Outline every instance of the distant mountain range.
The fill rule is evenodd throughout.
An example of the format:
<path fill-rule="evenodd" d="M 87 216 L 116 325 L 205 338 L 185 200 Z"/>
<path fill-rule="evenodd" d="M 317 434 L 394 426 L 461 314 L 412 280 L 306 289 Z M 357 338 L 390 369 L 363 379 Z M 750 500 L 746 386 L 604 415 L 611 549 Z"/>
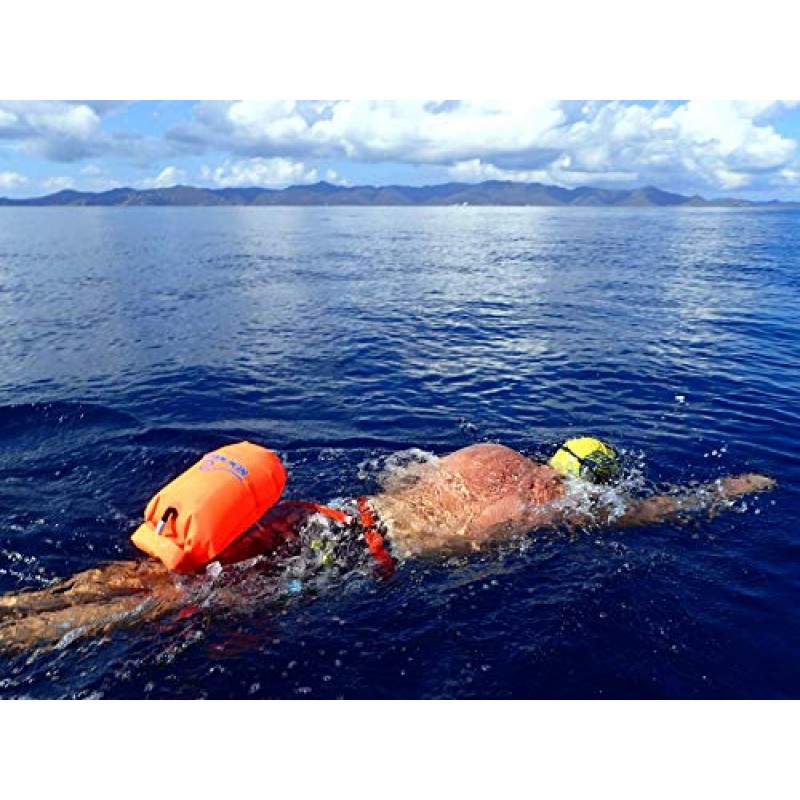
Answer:
<path fill-rule="evenodd" d="M 277 190 L 256 187 L 212 189 L 183 186 L 142 190 L 121 188 L 95 193 L 66 190 L 42 197 L 25 199 L 0 198 L 0 206 L 336 206 L 583 206 L 606 207 L 694 207 L 799 208 L 800 203 L 777 201 L 760 202 L 737 199 L 705 199 L 696 195 L 690 197 L 650 187 L 627 190 L 616 190 L 585 187 L 570 189 L 537 183 L 522 183 L 503 181 L 487 181 L 479 184 L 455 183 L 420 187 L 402 186 L 370 186 L 344 187 L 322 182 L 311 185 L 299 185 Z"/>

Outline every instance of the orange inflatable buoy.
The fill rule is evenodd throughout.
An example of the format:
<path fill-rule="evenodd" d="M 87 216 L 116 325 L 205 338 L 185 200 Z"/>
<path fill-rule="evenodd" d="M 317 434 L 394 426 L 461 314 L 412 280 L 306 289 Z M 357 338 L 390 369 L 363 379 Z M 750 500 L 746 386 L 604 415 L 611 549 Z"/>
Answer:
<path fill-rule="evenodd" d="M 145 511 L 145 521 L 132 535 L 131 540 L 138 548 L 162 561 L 171 571 L 182 573 L 195 572 L 209 563 L 260 519 L 279 499 L 286 482 L 286 472 L 278 456 L 266 448 L 245 441 L 223 447 L 208 454 L 162 489 L 150 500 Z"/>

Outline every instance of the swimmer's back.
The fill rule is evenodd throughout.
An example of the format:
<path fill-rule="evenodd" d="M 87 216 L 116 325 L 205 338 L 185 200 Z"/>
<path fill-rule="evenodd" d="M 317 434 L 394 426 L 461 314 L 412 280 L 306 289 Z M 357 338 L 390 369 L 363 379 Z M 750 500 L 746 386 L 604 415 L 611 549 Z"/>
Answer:
<path fill-rule="evenodd" d="M 562 482 L 549 467 L 535 463 L 508 447 L 491 443 L 478 443 L 454 452 L 421 470 L 418 482 L 406 489 L 387 493 L 376 498 L 379 511 L 387 520 L 394 542 L 409 555 L 474 549 L 489 539 L 514 534 L 513 529 L 501 530 L 505 523 L 512 524 L 529 505 L 541 505 L 560 495 Z"/>

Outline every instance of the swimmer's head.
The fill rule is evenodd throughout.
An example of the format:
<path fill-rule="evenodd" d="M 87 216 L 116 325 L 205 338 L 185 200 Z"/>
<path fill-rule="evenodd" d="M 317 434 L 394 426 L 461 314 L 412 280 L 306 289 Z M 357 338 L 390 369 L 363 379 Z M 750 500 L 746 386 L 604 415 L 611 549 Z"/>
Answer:
<path fill-rule="evenodd" d="M 614 448 L 598 439 L 590 437 L 572 438 L 561 445 L 548 463 L 555 470 L 565 476 L 573 476 L 595 483 L 609 483 L 619 475 L 621 467 L 619 457 Z"/>

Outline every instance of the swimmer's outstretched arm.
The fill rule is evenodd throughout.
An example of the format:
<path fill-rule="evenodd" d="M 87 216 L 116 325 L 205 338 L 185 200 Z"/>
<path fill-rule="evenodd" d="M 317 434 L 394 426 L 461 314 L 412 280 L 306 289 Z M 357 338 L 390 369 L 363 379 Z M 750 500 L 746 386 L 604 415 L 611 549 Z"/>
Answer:
<path fill-rule="evenodd" d="M 25 652 L 39 646 L 53 645 L 70 637 L 102 634 L 117 628 L 159 617 L 185 602 L 180 585 L 160 562 L 144 560 L 115 562 L 79 573 L 43 590 L 25 591 L 0 597 L 0 653 L 11 654 Z"/>
<path fill-rule="evenodd" d="M 55 644 L 66 636 L 103 634 L 117 628 L 159 618 L 192 602 L 193 595 L 180 578 L 155 559 L 144 559 L 139 561 L 117 561 L 86 570 L 45 588 L 0 596 L 0 653 L 19 653 L 35 647 Z M 220 556 L 221 563 L 230 564 L 259 555 L 278 555 L 291 546 L 296 528 L 308 513 L 281 506 L 274 508 L 256 525 Z"/>
<path fill-rule="evenodd" d="M 691 517 L 700 514 L 712 515 L 731 506 L 732 501 L 741 496 L 773 489 L 777 483 L 773 478 L 759 474 L 751 473 L 738 476 L 730 476 L 696 487 L 689 487 L 673 495 L 658 495 L 632 501 L 622 515 L 614 515 L 601 510 L 592 520 L 595 524 L 599 523 L 611 527 L 620 528 L 670 522 L 685 522 Z M 574 518 L 574 522 L 579 522 L 579 518 Z"/>
<path fill-rule="evenodd" d="M 0 619 L 4 615 L 60 610 L 69 606 L 82 605 L 130 595 L 145 594 L 173 588 L 176 577 L 160 562 L 150 558 L 137 561 L 115 561 L 86 570 L 40 590 L 25 590 L 19 593 L 0 596 Z M 309 514 L 291 508 L 275 507 L 263 519 L 229 547 L 219 558 L 222 563 L 227 564 L 274 552 L 290 540 L 299 524 Z"/>
<path fill-rule="evenodd" d="M 147 593 L 172 585 L 169 572 L 160 562 L 149 559 L 140 561 L 122 561 L 112 562 L 83 571 L 41 590 L 25 590 L 19 593 L 0 596 L 0 617 L 59 610 L 72 606 L 86 604 L 121 597 Z"/>

